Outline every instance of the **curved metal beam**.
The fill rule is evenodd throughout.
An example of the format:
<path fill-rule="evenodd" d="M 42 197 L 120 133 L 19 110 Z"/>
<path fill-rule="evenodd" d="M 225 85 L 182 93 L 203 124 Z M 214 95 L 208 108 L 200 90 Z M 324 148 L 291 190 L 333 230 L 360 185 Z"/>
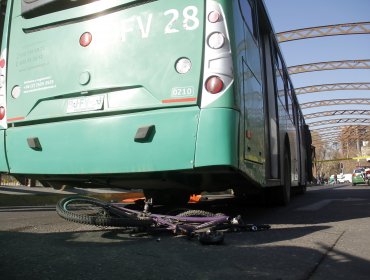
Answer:
<path fill-rule="evenodd" d="M 328 36 L 344 35 L 361 34 L 370 34 L 370 22 L 360 22 L 356 23 L 352 23 L 332 25 L 323 26 L 306 28 L 293 30 L 277 33 L 276 36 L 279 43 L 287 42 L 290 41 L 310 38 L 314 38 Z"/>
<path fill-rule="evenodd" d="M 370 118 L 352 118 L 347 119 L 336 119 L 326 120 L 310 123 L 308 124 L 310 128 L 311 127 L 320 126 L 333 124 L 348 125 L 353 125 L 353 123 L 360 123 L 364 124 L 365 123 L 369 123 L 370 125 Z"/>
<path fill-rule="evenodd" d="M 313 142 L 322 141 L 326 141 L 339 140 L 343 142 L 352 141 L 358 141 L 358 140 L 362 141 L 366 141 L 370 140 L 370 134 L 366 133 L 364 134 L 354 135 L 356 134 L 346 135 L 341 135 L 340 133 L 338 134 L 325 134 L 321 135 L 321 134 L 313 136 L 312 139 Z"/>
<path fill-rule="evenodd" d="M 304 117 L 306 120 L 309 119 L 315 118 L 332 116 L 345 115 L 353 115 L 370 116 L 370 110 L 333 110 L 331 111 L 327 111 L 309 114 L 306 114 Z"/>
<path fill-rule="evenodd" d="M 295 88 L 295 92 L 297 95 L 302 94 L 312 93 L 319 92 L 328 91 L 349 90 L 370 90 L 370 83 L 365 82 L 362 82 L 358 83 L 340 83 L 330 84 L 314 85 L 305 87 Z"/>
<path fill-rule="evenodd" d="M 297 65 L 288 67 L 288 72 L 290 75 L 317 71 L 333 70 L 342 69 L 370 69 L 370 59 L 363 59 L 359 60 L 352 60 L 334 61 L 322 62 L 307 64 Z"/>
<path fill-rule="evenodd" d="M 366 98 L 360 98 L 356 99 L 341 99 L 323 100 L 317 101 L 304 103 L 300 104 L 301 109 L 305 109 L 319 107 L 323 106 L 342 105 L 370 105 L 370 99 Z"/>
<path fill-rule="evenodd" d="M 334 130 L 336 131 L 330 130 L 332 131 L 325 131 L 318 133 L 317 132 L 313 133 L 312 132 L 312 137 L 316 137 L 326 135 L 340 135 L 342 133 L 341 130 Z"/>
<path fill-rule="evenodd" d="M 309 130 L 315 133 L 317 132 L 318 133 L 333 131 L 338 131 L 336 130 L 341 129 L 345 130 L 344 134 L 345 133 L 352 130 L 362 130 L 370 128 L 368 125 L 354 125 L 350 126 L 347 126 L 343 128 L 343 127 L 336 126 L 328 128 L 314 128 Z"/>

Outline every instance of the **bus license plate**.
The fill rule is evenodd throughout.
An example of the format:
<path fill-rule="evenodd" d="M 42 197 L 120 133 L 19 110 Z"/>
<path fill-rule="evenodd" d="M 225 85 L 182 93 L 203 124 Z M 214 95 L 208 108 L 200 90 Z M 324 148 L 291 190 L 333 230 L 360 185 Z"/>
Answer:
<path fill-rule="evenodd" d="M 104 95 L 99 95 L 97 96 L 91 96 L 76 98 L 68 100 L 66 113 L 71 113 L 84 112 L 91 111 L 103 110 L 104 99 Z"/>

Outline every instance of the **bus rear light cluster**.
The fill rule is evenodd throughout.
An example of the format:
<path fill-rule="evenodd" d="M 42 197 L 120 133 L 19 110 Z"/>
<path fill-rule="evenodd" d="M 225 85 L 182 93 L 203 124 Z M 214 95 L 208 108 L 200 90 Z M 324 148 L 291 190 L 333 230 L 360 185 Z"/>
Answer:
<path fill-rule="evenodd" d="M 7 121 L 6 117 L 7 113 L 6 100 L 6 72 L 7 64 L 6 66 L 7 59 L 7 55 L 6 57 L 7 52 L 6 49 L 2 49 L 0 53 L 0 129 L 6 129 L 7 127 Z"/>
<path fill-rule="evenodd" d="M 217 76 L 212 76 L 208 78 L 205 85 L 207 91 L 212 94 L 216 94 L 222 91 L 224 87 L 224 84 L 221 78 Z"/>
<path fill-rule="evenodd" d="M 205 46 L 204 54 L 203 81 L 203 90 L 202 95 L 201 108 L 206 108 L 226 94 L 228 89 L 232 84 L 234 79 L 233 68 L 233 64 L 231 52 L 230 38 L 224 11 L 222 5 L 219 1 L 209 0 L 207 2 L 206 11 L 207 19 L 206 21 L 204 42 Z M 230 94 L 227 98 L 232 98 Z"/>

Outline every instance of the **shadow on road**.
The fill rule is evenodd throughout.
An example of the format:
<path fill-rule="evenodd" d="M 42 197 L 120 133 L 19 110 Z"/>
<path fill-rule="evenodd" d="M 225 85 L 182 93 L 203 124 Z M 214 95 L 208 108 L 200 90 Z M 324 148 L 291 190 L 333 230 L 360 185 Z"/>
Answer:
<path fill-rule="evenodd" d="M 366 260 L 331 249 L 327 244 L 317 244 L 316 248 L 305 248 L 292 244 L 269 244 L 280 239 L 280 234 L 293 239 L 303 235 L 296 229 L 287 229 L 284 234 L 282 230 L 273 230 L 261 233 L 240 233 L 227 235 L 226 245 L 214 246 L 203 246 L 194 240 L 189 241 L 184 238 L 176 238 L 162 233 L 151 236 L 135 237 L 124 231 L 110 230 L 51 233 L 0 232 L 0 275 L 6 279 L 147 279 L 245 279 L 253 278 L 262 279 L 310 279 L 312 275 L 320 275 L 319 264 L 324 260 L 323 255 L 333 269 L 331 277 L 340 279 L 341 271 L 347 276 L 350 268 L 355 278 L 351 279 L 366 279 L 363 273 L 370 265 Z M 323 228 L 323 227 L 311 227 L 304 229 L 306 235 Z M 357 267 L 357 271 L 353 271 L 353 267 Z M 326 256 L 329 251 L 331 255 Z"/>

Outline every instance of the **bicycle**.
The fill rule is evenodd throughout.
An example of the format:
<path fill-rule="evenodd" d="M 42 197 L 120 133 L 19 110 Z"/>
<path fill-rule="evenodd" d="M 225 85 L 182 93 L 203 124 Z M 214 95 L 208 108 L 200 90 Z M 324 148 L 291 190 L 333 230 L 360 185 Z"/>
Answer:
<path fill-rule="evenodd" d="M 240 216 L 232 217 L 222 214 L 215 214 L 207 211 L 199 210 L 188 210 L 186 209 L 174 214 L 157 214 L 149 212 L 151 204 L 151 200 L 145 200 L 144 209 L 143 211 L 132 209 L 126 204 L 120 203 L 107 202 L 90 197 L 78 196 L 74 196 L 61 199 L 56 206 L 56 210 L 59 215 L 66 220 L 78 223 L 107 227 L 130 227 L 146 229 L 153 228 L 164 228 L 171 231 L 176 235 L 184 235 L 190 238 L 195 237 L 203 244 L 221 244 L 224 240 L 224 235 L 222 230 L 237 231 L 258 231 L 270 229 L 270 225 L 263 225 L 245 224 L 242 220 Z"/>

